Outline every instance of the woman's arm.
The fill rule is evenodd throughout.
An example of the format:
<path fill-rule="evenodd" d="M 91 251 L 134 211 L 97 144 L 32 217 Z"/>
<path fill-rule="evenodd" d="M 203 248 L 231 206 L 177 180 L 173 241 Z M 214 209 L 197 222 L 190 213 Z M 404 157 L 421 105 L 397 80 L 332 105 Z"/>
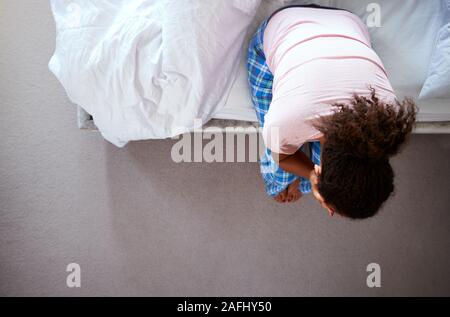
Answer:
<path fill-rule="evenodd" d="M 319 181 L 319 177 L 321 173 L 321 167 L 313 164 L 309 158 L 299 149 L 297 152 L 291 155 L 279 154 L 272 152 L 272 156 L 275 161 L 280 167 L 282 169 L 285 171 L 304 178 L 310 180 L 312 188 L 312 192 L 315 198 L 324 208 L 328 210 L 330 216 L 333 216 L 335 212 L 331 207 L 327 205 L 319 192 L 317 187 Z M 321 142 L 322 149 L 325 141 L 324 137 L 318 140 Z"/>
<path fill-rule="evenodd" d="M 297 152 L 291 155 L 272 153 L 272 156 L 282 170 L 304 178 L 306 179 L 310 179 L 311 174 L 314 170 L 314 165 L 308 157 L 299 149 Z"/>
<path fill-rule="evenodd" d="M 284 154 L 280 154 L 272 152 L 272 156 L 275 161 L 280 167 L 282 169 L 285 171 L 304 178 L 307 179 L 311 179 L 311 177 L 314 173 L 314 165 L 312 161 L 299 149 L 297 152 L 291 155 Z M 316 141 L 320 142 L 322 149 L 325 142 L 325 138 L 323 136 Z"/>

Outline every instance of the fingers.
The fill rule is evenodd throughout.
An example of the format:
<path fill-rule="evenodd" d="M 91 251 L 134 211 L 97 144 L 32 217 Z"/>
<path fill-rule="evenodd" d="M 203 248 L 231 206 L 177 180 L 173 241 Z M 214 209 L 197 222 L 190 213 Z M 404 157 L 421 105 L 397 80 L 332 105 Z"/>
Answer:
<path fill-rule="evenodd" d="M 314 170 L 317 176 L 320 176 L 321 174 L 321 166 L 317 165 L 315 165 L 314 168 Z"/>
<path fill-rule="evenodd" d="M 310 179 L 311 183 L 312 191 L 313 195 L 317 201 L 321 204 L 322 207 L 328 211 L 328 213 L 331 217 L 334 216 L 334 211 L 329 208 L 326 204 L 325 201 L 321 195 L 318 190 L 318 185 L 319 181 L 318 177 L 320 176 L 321 172 L 321 167 L 317 165 L 314 166 L 314 171 L 315 175 Z"/>
<path fill-rule="evenodd" d="M 319 201 L 319 203 L 323 204 L 324 200 L 320 194 L 318 190 L 318 180 L 319 179 L 315 178 L 311 180 L 311 182 L 312 192 L 315 198 L 315 199 Z"/>

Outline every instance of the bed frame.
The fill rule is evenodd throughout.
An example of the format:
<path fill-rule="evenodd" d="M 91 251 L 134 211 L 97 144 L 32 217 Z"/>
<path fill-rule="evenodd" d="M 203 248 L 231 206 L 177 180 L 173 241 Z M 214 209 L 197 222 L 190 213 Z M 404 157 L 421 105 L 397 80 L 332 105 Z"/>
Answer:
<path fill-rule="evenodd" d="M 258 128 L 258 123 L 254 122 L 234 120 L 216 119 L 211 119 L 202 129 L 209 128 L 208 132 L 221 133 L 225 132 L 226 128 L 233 128 L 234 133 L 251 133 L 252 130 L 257 132 L 257 129 L 248 129 L 251 128 Z M 415 134 L 450 134 L 450 121 L 438 121 L 434 122 L 417 122 L 414 131 Z M 77 115 L 78 127 L 83 130 L 98 131 L 97 127 L 96 127 L 90 114 L 89 114 L 82 108 L 78 105 Z M 210 130 L 212 128 L 217 130 Z"/>

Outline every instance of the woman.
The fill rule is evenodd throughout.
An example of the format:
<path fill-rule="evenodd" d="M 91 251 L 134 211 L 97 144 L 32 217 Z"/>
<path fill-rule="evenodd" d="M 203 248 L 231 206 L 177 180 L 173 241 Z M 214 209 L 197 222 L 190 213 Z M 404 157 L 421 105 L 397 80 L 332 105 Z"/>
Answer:
<path fill-rule="evenodd" d="M 248 59 L 249 81 L 251 87 L 254 107 L 262 127 L 266 150 L 261 159 L 261 169 L 267 193 L 279 202 L 294 202 L 300 198 L 301 193 L 313 192 L 314 196 L 331 215 L 335 213 L 354 219 L 368 218 L 375 215 L 394 190 L 393 180 L 394 174 L 388 159 L 397 153 L 411 131 L 415 120 L 416 108 L 412 100 L 398 101 L 393 90 L 382 62 L 371 46 L 368 30 L 362 21 L 355 15 L 345 10 L 310 5 L 306 6 L 291 6 L 280 9 L 262 23 L 250 43 Z M 311 159 L 305 153 L 304 144 L 311 144 Z"/>

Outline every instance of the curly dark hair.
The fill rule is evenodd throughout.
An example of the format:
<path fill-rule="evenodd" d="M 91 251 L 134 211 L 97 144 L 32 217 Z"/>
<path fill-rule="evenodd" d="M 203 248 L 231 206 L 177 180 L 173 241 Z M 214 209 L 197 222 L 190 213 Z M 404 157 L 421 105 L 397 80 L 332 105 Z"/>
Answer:
<path fill-rule="evenodd" d="M 397 101 L 393 104 L 387 104 L 381 101 L 376 95 L 376 91 L 371 88 L 371 94 L 370 98 L 354 95 L 350 105 L 336 104 L 336 111 L 331 115 L 320 118 L 314 125 L 324 135 L 325 143 L 322 149 L 322 172 L 319 178 L 318 190 L 327 204 L 337 213 L 352 219 L 364 219 L 374 216 L 383 204 L 394 191 L 394 172 L 389 161 L 390 157 L 397 154 L 411 132 L 415 122 L 417 109 L 413 100 L 408 98 L 401 102 Z"/>

